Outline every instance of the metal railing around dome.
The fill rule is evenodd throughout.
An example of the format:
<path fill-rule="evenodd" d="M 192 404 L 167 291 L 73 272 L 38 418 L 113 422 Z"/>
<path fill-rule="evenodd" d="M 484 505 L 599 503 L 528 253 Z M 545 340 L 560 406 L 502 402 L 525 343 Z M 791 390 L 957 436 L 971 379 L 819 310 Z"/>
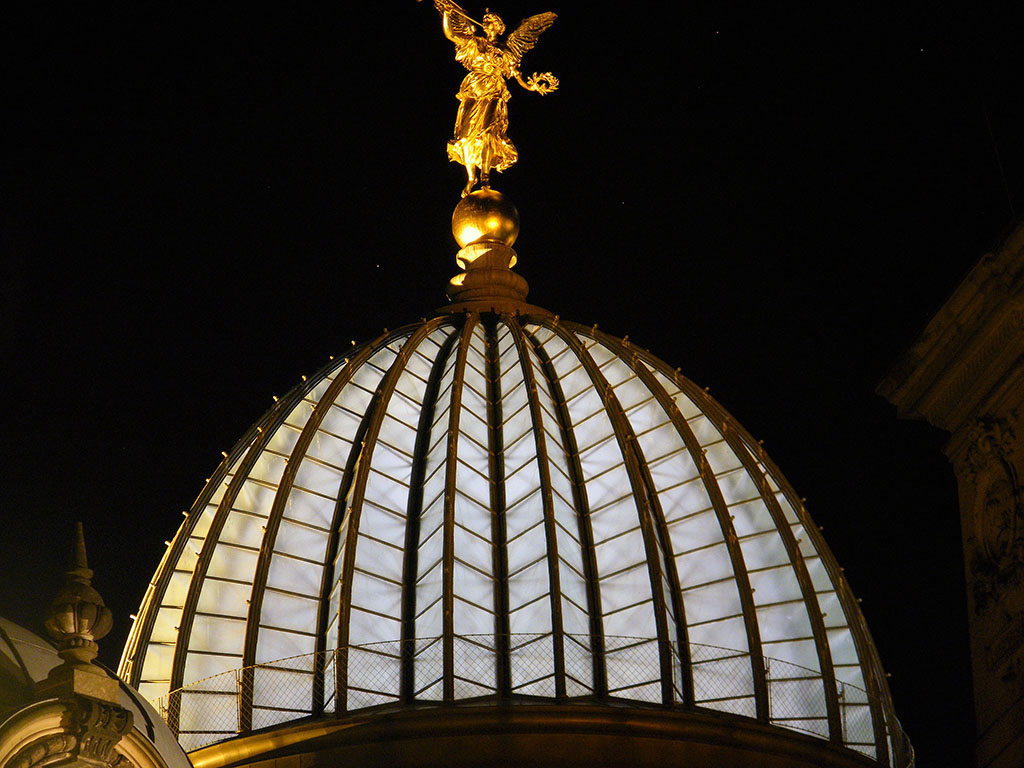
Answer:
<path fill-rule="evenodd" d="M 402 704 L 398 695 L 388 692 L 394 679 L 394 670 L 403 657 L 403 641 L 389 641 L 307 654 L 231 670 L 201 679 L 171 692 L 153 702 L 187 752 L 249 732 L 305 718 L 337 714 L 335 678 L 340 655 L 345 654 L 350 665 L 359 664 L 360 686 L 348 685 L 349 700 L 342 714 Z M 828 740 L 829 734 L 820 672 L 766 656 L 769 723 Z M 745 714 L 745 706 L 752 706 L 749 653 L 693 643 L 689 645 L 690 665 L 701 670 L 702 687 L 694 708 Z M 652 678 L 648 655 L 653 638 L 608 637 L 606 642 L 615 648 L 617 670 L 627 670 L 605 699 L 590 694 L 559 699 L 559 703 L 594 703 L 603 700 L 629 701 L 660 707 L 660 698 L 643 694 L 661 683 Z M 876 754 L 871 720 L 855 714 L 865 711 L 870 698 L 863 688 L 839 682 L 843 746 L 874 758 Z M 457 669 L 479 680 L 494 662 L 493 635 L 454 637 Z M 531 695 L 511 696 L 526 701 L 550 702 L 556 698 L 549 652 L 544 654 L 538 644 L 532 672 L 526 655 L 527 680 L 517 687 L 529 691 Z M 414 641 L 417 663 L 423 670 L 434 668 L 441 679 L 442 638 L 418 639 Z M 565 660 L 567 678 L 587 680 L 591 661 L 582 654 Z M 908 741 L 897 721 L 888 724 L 891 755 L 894 745 L 904 746 L 903 752 L 912 755 Z M 415 696 L 416 704 L 441 704 L 440 695 L 423 694 L 432 687 L 428 679 Z M 546 635 L 511 635 L 508 641 L 513 648 L 526 648 Z M 488 695 L 457 695 L 455 702 L 486 699 Z M 907 762 L 894 768 L 913 768 L 913 757 Z M 498 698 L 496 688 L 489 695 Z"/>

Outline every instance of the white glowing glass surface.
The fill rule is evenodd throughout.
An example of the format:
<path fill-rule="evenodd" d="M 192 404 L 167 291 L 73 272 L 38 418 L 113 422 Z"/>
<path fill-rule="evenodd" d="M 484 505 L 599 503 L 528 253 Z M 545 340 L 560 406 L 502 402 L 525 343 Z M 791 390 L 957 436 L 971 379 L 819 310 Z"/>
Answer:
<path fill-rule="evenodd" d="M 778 726 L 826 738 L 839 722 L 842 742 L 871 757 L 880 754 L 877 719 L 887 705 L 867 693 L 877 682 L 878 660 L 864 661 L 863 621 L 807 513 L 758 445 L 707 395 L 649 355 L 611 338 L 547 319 L 489 321 L 470 315 L 436 319 L 353 350 L 281 400 L 225 459 L 170 544 L 132 630 L 120 671 L 151 698 L 171 696 L 183 744 L 194 746 L 320 712 L 394 704 L 409 696 L 420 702 L 498 695 L 593 697 L 688 705 L 766 719 Z"/>

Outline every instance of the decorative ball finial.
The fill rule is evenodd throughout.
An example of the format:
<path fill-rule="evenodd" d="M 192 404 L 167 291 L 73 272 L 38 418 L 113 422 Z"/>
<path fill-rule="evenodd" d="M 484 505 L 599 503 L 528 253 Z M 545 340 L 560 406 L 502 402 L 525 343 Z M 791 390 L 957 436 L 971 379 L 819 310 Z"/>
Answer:
<path fill-rule="evenodd" d="M 92 570 L 88 569 L 82 523 L 76 524 L 73 567 L 66 572 L 66 581 L 51 604 L 45 623 L 46 630 L 57 644 L 58 654 L 67 664 L 88 666 L 97 655 L 98 647 L 95 641 L 105 636 L 112 627 L 112 616 L 99 593 L 91 586 Z"/>
<path fill-rule="evenodd" d="M 512 246 L 518 236 L 520 225 L 519 213 L 512 201 L 496 190 L 488 189 L 481 189 L 473 192 L 462 199 L 455 208 L 452 218 L 452 232 L 461 249 L 479 242 L 494 242 Z"/>
<path fill-rule="evenodd" d="M 455 307 L 510 311 L 519 311 L 528 292 L 526 280 L 510 270 L 518 260 L 512 246 L 519 232 L 519 214 L 514 204 L 497 190 L 479 189 L 465 196 L 455 208 L 452 219 L 452 231 L 460 247 L 455 261 L 465 271 L 450 280 L 447 292 Z"/>

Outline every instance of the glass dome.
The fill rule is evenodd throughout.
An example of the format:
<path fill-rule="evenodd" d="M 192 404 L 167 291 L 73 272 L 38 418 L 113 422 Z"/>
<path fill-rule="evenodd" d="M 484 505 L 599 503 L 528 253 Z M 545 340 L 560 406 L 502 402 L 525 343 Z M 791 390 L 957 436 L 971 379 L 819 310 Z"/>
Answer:
<path fill-rule="evenodd" d="M 626 706 L 715 711 L 809 734 L 887 764 L 904 766 L 908 759 L 877 654 L 851 591 L 800 500 L 756 441 L 707 393 L 646 351 L 603 333 L 547 314 L 452 311 L 386 334 L 333 361 L 284 397 L 249 430 L 214 473 L 168 547 L 148 590 L 126 646 L 119 674 L 162 709 L 186 750 L 296 719 L 379 708 L 509 700 L 524 702 L 605 702 Z"/>

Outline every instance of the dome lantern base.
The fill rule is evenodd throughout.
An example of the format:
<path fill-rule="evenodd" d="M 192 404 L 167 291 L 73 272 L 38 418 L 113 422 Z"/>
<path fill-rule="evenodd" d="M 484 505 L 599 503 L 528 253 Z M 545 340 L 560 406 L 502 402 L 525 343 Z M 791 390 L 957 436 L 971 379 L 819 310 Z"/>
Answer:
<path fill-rule="evenodd" d="M 496 190 L 480 189 L 463 198 L 455 208 L 452 219 L 452 233 L 461 247 L 455 260 L 464 271 L 451 279 L 447 289 L 448 298 L 460 306 L 485 311 L 491 310 L 518 313 L 523 310 L 523 302 L 528 293 L 527 280 L 510 270 L 517 262 L 517 254 L 511 247 L 518 235 L 520 222 L 517 209 L 509 199 Z"/>

